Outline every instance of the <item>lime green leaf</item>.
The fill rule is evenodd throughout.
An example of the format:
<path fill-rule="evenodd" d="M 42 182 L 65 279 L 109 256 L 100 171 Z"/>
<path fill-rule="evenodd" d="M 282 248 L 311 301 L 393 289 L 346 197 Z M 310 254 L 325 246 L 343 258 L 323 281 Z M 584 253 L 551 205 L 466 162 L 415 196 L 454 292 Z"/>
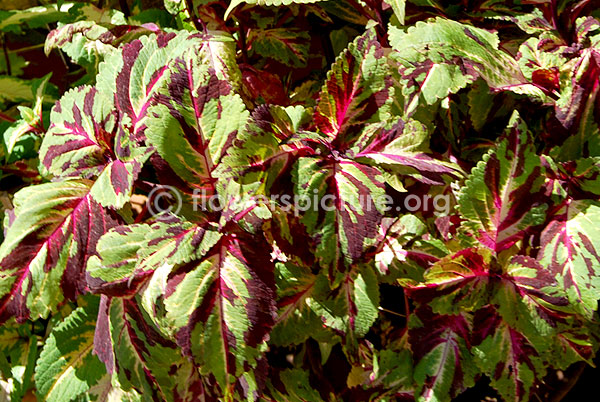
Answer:
<path fill-rule="evenodd" d="M 42 350 L 36 366 L 35 379 L 38 397 L 49 402 L 61 402 L 74 399 L 87 391 L 104 377 L 106 370 L 101 361 L 92 353 L 96 318 L 98 311 L 98 298 L 84 307 L 79 307 L 52 331 Z"/>

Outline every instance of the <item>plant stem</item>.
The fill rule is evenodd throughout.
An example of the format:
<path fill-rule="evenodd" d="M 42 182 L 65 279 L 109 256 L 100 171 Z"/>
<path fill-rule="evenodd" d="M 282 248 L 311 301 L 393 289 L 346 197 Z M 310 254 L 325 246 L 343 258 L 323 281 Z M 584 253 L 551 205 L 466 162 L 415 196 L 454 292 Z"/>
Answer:
<path fill-rule="evenodd" d="M 2 43 L 3 51 L 5 59 L 7 74 L 8 76 L 12 75 L 10 61 L 7 45 L 5 33 L 2 36 Z"/>
<path fill-rule="evenodd" d="M 242 21 L 236 21 L 238 22 L 239 30 L 239 36 L 240 46 L 242 53 L 242 58 L 244 62 L 244 63 L 248 63 L 247 47 L 246 40 L 246 32 L 244 27 L 241 22 Z"/>
<path fill-rule="evenodd" d="M 287 21 L 289 17 L 293 16 L 292 10 L 290 9 L 288 9 L 286 13 L 280 18 L 278 18 L 278 20 L 274 28 L 279 28 Z"/>
<path fill-rule="evenodd" d="M 126 18 L 127 18 L 131 15 L 130 10 L 128 4 L 126 0 L 119 0 L 119 3 L 121 10 Z"/>
<path fill-rule="evenodd" d="M 326 60 L 328 66 L 332 66 L 335 61 L 336 56 L 334 52 L 333 45 L 331 39 L 331 30 L 328 30 L 327 33 L 326 38 L 322 42 Z"/>
<path fill-rule="evenodd" d="M 382 307 L 381 306 L 377 308 L 384 312 L 388 313 L 401 317 L 405 318 L 406 316 L 406 315 L 398 313 Z"/>
<path fill-rule="evenodd" d="M 374 19 L 373 16 L 369 15 L 363 7 L 355 0 L 348 0 L 348 3 L 362 15 L 368 19 Z"/>
<path fill-rule="evenodd" d="M 0 113 L 0 119 L 8 122 L 13 123 L 17 120 L 1 112 Z"/>
<path fill-rule="evenodd" d="M 185 0 L 185 6 L 189 14 L 193 24 L 196 30 L 201 31 L 202 31 L 202 27 L 199 23 L 197 16 L 196 18 L 196 13 L 193 4 L 193 0 Z"/>
<path fill-rule="evenodd" d="M 62 60 L 64 65 L 68 72 L 70 70 L 69 65 L 61 49 L 60 48 L 56 50 Z M 46 29 L 47 27 L 48 31 L 52 31 L 52 29 L 49 24 L 46 24 Z"/>
<path fill-rule="evenodd" d="M 403 292 L 404 299 L 405 305 L 405 311 L 407 323 L 410 316 L 410 313 L 409 300 L 407 295 L 406 292 Z"/>
<path fill-rule="evenodd" d="M 19 53 L 37 49 L 39 48 L 43 48 L 44 47 L 44 43 L 39 43 L 41 44 L 38 44 L 21 48 L 17 49 L 8 49 L 8 53 Z"/>
<path fill-rule="evenodd" d="M 576 364 L 580 365 L 569 375 L 569 379 L 567 383 L 554 394 L 550 402 L 558 402 L 563 400 L 577 383 L 580 377 L 583 373 L 586 367 L 585 362 L 580 362 Z"/>

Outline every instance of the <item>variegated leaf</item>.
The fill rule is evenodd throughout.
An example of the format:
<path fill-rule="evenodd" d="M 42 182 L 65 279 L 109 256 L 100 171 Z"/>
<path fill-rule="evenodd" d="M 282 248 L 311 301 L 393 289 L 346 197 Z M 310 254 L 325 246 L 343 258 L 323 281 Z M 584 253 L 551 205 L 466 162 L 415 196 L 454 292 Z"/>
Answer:
<path fill-rule="evenodd" d="M 353 147 L 352 151 L 356 150 L 355 158 L 364 163 L 376 166 L 392 174 L 392 178 L 387 180 L 392 187 L 397 187 L 397 176 L 409 176 L 424 183 L 432 185 L 439 185 L 444 184 L 446 179 L 459 175 L 459 170 L 450 163 L 435 159 L 427 154 L 428 148 L 428 133 L 426 127 L 421 123 L 414 120 L 399 120 L 388 129 L 382 128 L 380 124 L 374 124 L 365 128 L 364 132 Z"/>
<path fill-rule="evenodd" d="M 234 139 L 238 131 L 243 128 L 249 115 L 241 98 L 233 92 L 231 84 L 219 78 L 214 69 L 202 59 L 202 49 L 193 47 L 180 56 L 172 59 L 164 73 L 164 80 L 155 93 L 156 104 L 148 108 L 148 128 L 146 132 L 149 143 L 156 147 L 157 151 L 169 164 L 175 173 L 192 188 L 212 194 L 216 178 L 212 172 L 225 155 L 228 147 Z"/>
<path fill-rule="evenodd" d="M 96 180 L 91 190 L 91 196 L 103 206 L 120 208 L 128 201 L 132 191 L 134 182 L 151 150 L 146 147 L 139 147 L 132 139 L 129 132 L 125 131 L 118 124 L 118 117 L 111 99 L 104 96 L 93 87 L 83 86 L 66 93 L 54 107 L 51 117 L 53 123 L 45 137 L 40 150 L 40 157 L 46 172 L 62 179 L 72 177 Z"/>
<path fill-rule="evenodd" d="M 288 28 L 273 28 L 275 29 L 257 30 L 252 30 L 247 39 L 250 44 L 253 53 L 259 54 L 264 57 L 269 57 L 291 67 L 302 67 L 307 65 L 310 37 L 307 32 L 299 30 L 292 30 Z"/>
<path fill-rule="evenodd" d="M 90 289 L 95 292 L 113 296 L 136 293 L 140 286 L 147 281 L 154 271 L 166 265 L 170 266 L 189 262 L 195 259 L 202 258 L 207 251 L 217 243 L 221 236 L 216 227 L 209 225 L 201 226 L 183 221 L 173 215 L 164 215 L 158 216 L 152 221 L 145 224 L 136 224 L 116 227 L 104 235 L 100 240 L 97 247 L 97 256 L 92 256 L 89 260 L 87 266 L 87 279 Z"/>
<path fill-rule="evenodd" d="M 304 211 L 301 221 L 306 227 L 309 234 L 315 238 L 317 243 L 316 255 L 322 266 L 330 269 L 330 274 L 334 274 L 333 267 L 342 270 L 345 265 L 349 265 L 361 258 L 365 250 L 374 244 L 378 225 L 386 208 L 385 188 L 383 177 L 378 169 L 346 159 L 324 159 L 304 157 L 299 159 L 293 169 L 294 191 L 298 198 L 297 211 Z"/>
<path fill-rule="evenodd" d="M 557 277 L 559 287 L 566 291 L 571 306 L 577 311 L 591 319 L 597 308 L 600 297 L 600 257 L 599 248 L 600 230 L 597 223 L 600 218 L 600 205 L 596 202 L 586 200 L 567 202 L 556 217 L 543 231 L 540 242 L 542 246 L 538 257 L 539 262 Z"/>
<path fill-rule="evenodd" d="M 144 400 L 193 402 L 207 396 L 205 389 L 197 370 L 189 360 L 182 356 L 174 341 L 164 337 L 137 303 L 136 299 L 119 299 L 102 296 L 94 340 L 94 352 L 106 364 L 106 370 L 114 376 L 124 391 L 136 393 L 144 396 Z"/>
<path fill-rule="evenodd" d="M 167 75 L 169 62 L 187 52 L 196 55 L 198 64 L 212 67 L 219 78 L 231 80 L 232 85 L 236 85 L 241 76 L 235 61 L 233 43 L 224 33 L 214 32 L 205 35 L 180 32 L 143 37 L 124 46 L 117 52 L 106 59 L 100 66 L 97 88 L 102 94 L 114 94 L 114 102 L 121 114 L 120 124 L 135 135 L 135 139 L 143 139 L 149 107 L 155 103 L 154 98 L 158 88 L 169 85 Z"/>
<path fill-rule="evenodd" d="M 324 325 L 330 328 L 339 335 L 345 337 L 346 345 L 352 350 L 355 346 L 357 339 L 364 337 L 378 316 L 379 295 L 379 288 L 376 275 L 370 267 L 362 266 L 355 271 L 351 271 L 345 274 L 338 287 L 331 289 L 329 281 L 325 275 L 321 275 L 315 282 L 314 296 L 309 297 L 306 301 L 315 314 L 320 318 Z"/>
<path fill-rule="evenodd" d="M 544 156 L 542 162 L 547 171 L 547 179 L 546 186 L 551 193 L 555 196 L 558 202 L 564 203 L 578 200 L 593 199 L 597 198 L 600 193 L 600 162 L 600 158 L 584 158 L 572 161 L 557 163 L 549 157 Z"/>
<path fill-rule="evenodd" d="M 409 296 L 420 302 L 429 304 L 436 314 L 454 314 L 464 311 L 474 312 L 493 302 L 500 306 L 500 310 L 506 307 L 506 319 L 512 319 L 524 313 L 517 314 L 509 309 L 517 305 L 530 310 L 533 318 L 543 304 L 544 316 L 555 314 L 549 310 L 554 309 L 558 317 L 560 311 L 568 304 L 563 292 L 552 288 L 557 284 L 555 278 L 533 258 L 519 255 L 512 257 L 506 264 L 496 259 L 492 251 L 484 247 L 465 249 L 441 259 L 425 272 L 423 283 L 410 288 Z M 513 297 L 520 299 L 519 302 L 511 302 Z M 526 331 L 531 328 L 522 328 Z"/>
<path fill-rule="evenodd" d="M 428 106 L 465 87 L 480 77 L 486 80 L 490 88 L 510 90 L 517 92 L 535 92 L 536 88 L 527 82 L 514 59 L 499 49 L 499 40 L 496 34 L 468 25 L 438 17 L 438 18 L 419 23 L 405 30 L 390 26 L 390 43 L 394 51 L 391 57 L 398 62 L 403 88 L 403 94 L 406 98 L 405 111 L 407 115 L 413 114 L 422 98 Z"/>
<path fill-rule="evenodd" d="M 526 126 L 515 114 L 504 137 L 495 149 L 491 150 L 473 170 L 459 196 L 459 210 L 466 220 L 462 226 L 481 243 L 497 253 L 509 248 L 524 237 L 534 227 L 544 222 L 547 206 L 543 197 L 544 171 Z"/>
<path fill-rule="evenodd" d="M 305 141 L 317 140 L 319 136 L 306 133 L 302 131 L 302 126 L 310 117 L 303 107 L 259 106 L 253 112 L 246 127 L 238 134 L 234 147 L 229 148 L 221 166 L 217 170 L 219 177 L 232 177 L 249 191 L 269 191 L 274 183 L 276 177 L 289 170 L 298 157 L 308 154 L 312 154 L 315 152 Z"/>
<path fill-rule="evenodd" d="M 421 402 L 438 401 L 449 401 L 467 388 L 474 385 L 475 372 L 468 342 L 472 324 L 469 316 L 464 314 L 454 315 L 434 315 L 428 308 L 420 308 L 415 313 L 413 321 L 409 328 L 409 339 L 416 363 L 413 374 L 418 386 L 417 390 L 418 396 L 417 400 Z"/>
<path fill-rule="evenodd" d="M 285 346 L 299 344 L 306 341 L 310 337 L 323 340 L 330 340 L 332 335 L 323 329 L 323 323 L 320 317 L 309 307 L 315 291 L 315 286 L 322 278 L 311 273 L 308 268 L 296 265 L 288 262 L 276 264 L 276 279 L 278 302 L 278 314 L 276 324 L 270 335 L 270 343 L 279 346 Z M 308 330 L 300 332 L 297 328 L 305 328 Z"/>
<path fill-rule="evenodd" d="M 349 144 L 360 132 L 365 123 L 384 121 L 388 118 L 386 105 L 393 95 L 392 83 L 389 75 L 388 64 L 384 56 L 384 51 L 379 43 L 373 30 L 369 30 L 359 37 L 339 56 L 329 72 L 324 86 L 321 91 L 320 98 L 315 110 L 314 119 L 318 129 L 328 137 L 334 144 L 343 149 L 347 148 Z"/>
<path fill-rule="evenodd" d="M 377 249 L 374 260 L 377 272 L 382 281 L 395 283 L 408 287 L 424 281 L 423 276 L 426 270 L 441 259 L 450 253 L 442 241 L 438 239 L 428 239 L 425 225 L 420 219 L 410 213 L 397 219 L 393 218 L 384 218 L 381 223 Z"/>
<path fill-rule="evenodd" d="M 26 188 L 17 193 L 15 199 L 15 219 L 8 230 L 6 239 L 0 246 L 0 322 L 15 315 L 20 322 L 28 318 L 47 317 L 61 302 L 73 299 L 87 290 L 84 273 L 86 261 L 95 251 L 97 241 L 108 229 L 116 225 L 117 221 L 90 196 L 92 182 L 80 180 L 72 180 L 60 182 L 43 184 Z"/>
<path fill-rule="evenodd" d="M 555 106 L 556 116 L 567 137 L 563 144 L 557 149 L 553 150 L 555 158 L 563 162 L 574 160 L 585 157 L 593 157 L 600 156 L 600 139 L 599 124 L 596 113 L 598 102 L 598 74 L 600 74 L 600 51 L 592 48 L 584 51 L 571 71 L 570 80 L 570 85 L 565 85 L 560 97 Z"/>
<path fill-rule="evenodd" d="M 491 379 L 491 384 L 506 401 L 528 401 L 531 394 L 535 390 L 536 379 L 541 379 L 545 373 L 543 361 L 538 353 L 523 334 L 509 326 L 496 312 L 494 308 L 490 307 L 475 315 L 474 319 L 478 324 L 474 340 L 475 344 L 473 348 L 474 360 L 479 368 Z"/>
<path fill-rule="evenodd" d="M 275 320 L 275 307 L 273 265 L 262 251 L 264 247 L 260 240 L 242 232 L 232 233 L 222 237 L 202 258 L 174 266 L 168 262 L 155 271 L 142 295 L 144 308 L 163 329 L 176 338 L 185 355 L 189 356 L 200 366 L 202 375 L 213 375 L 222 393 L 228 394 L 233 391 L 238 377 L 245 375 L 245 380 L 254 382 L 254 372 L 266 346 L 267 335 Z"/>
<path fill-rule="evenodd" d="M 145 126 L 144 121 L 154 93 L 163 80 L 169 58 L 175 56 L 191 46 L 198 45 L 196 40 L 186 41 L 186 35 L 178 35 L 174 33 L 155 35 L 143 37 L 124 46 L 120 51 L 113 54 L 100 64 L 97 85 L 99 92 L 109 97 L 114 95 L 114 104 L 122 115 L 120 124 L 127 128 L 138 137 L 142 137 Z"/>
<path fill-rule="evenodd" d="M 303 115 L 298 108 L 262 107 L 255 111 L 247 127 L 239 138 L 239 147 L 229 149 L 225 162 L 228 167 L 222 175 L 232 176 L 251 193 L 271 197 L 285 210 L 299 216 L 309 235 L 314 238 L 317 251 L 315 255 L 324 267 L 340 269 L 360 259 L 364 251 L 376 243 L 377 226 L 386 210 L 390 209 L 390 201 L 385 192 L 385 186 L 392 176 L 410 176 L 428 184 L 443 184 L 446 178 L 457 174 L 457 170 L 450 164 L 428 157 L 424 152 L 427 148 L 423 144 L 427 135 L 422 125 L 413 121 L 406 124 L 400 120 L 387 131 L 381 124 L 374 124 L 361 128 L 362 134 L 346 145 L 350 148 L 343 152 L 335 148 L 335 138 L 327 139 L 315 133 L 301 130 Z M 289 187 L 288 176 L 292 177 L 294 198 L 287 193 Z M 331 246 L 338 250 L 337 254 L 329 252 Z M 251 162 L 248 167 L 248 154 Z M 389 172 L 386 177 L 384 170 Z"/>
<path fill-rule="evenodd" d="M 542 381 L 547 366 L 563 367 L 573 362 L 588 359 L 594 342 L 588 333 L 571 334 L 573 326 L 579 320 L 568 313 L 568 301 L 551 273 L 544 269 L 534 258 L 517 255 L 504 264 L 495 259 L 491 250 L 483 247 L 477 249 L 466 249 L 441 260 L 426 272 L 424 283 L 410 290 L 409 296 L 436 314 L 474 314 L 473 322 L 479 323 L 472 328 L 472 335 L 462 337 L 470 340 L 477 364 L 492 380 L 492 384 L 507 400 L 524 401 L 537 384 Z"/>
<path fill-rule="evenodd" d="M 42 350 L 36 366 L 35 377 L 38 398 L 42 400 L 60 402 L 74 399 L 81 396 L 100 381 L 106 375 L 106 369 L 100 360 L 92 353 L 94 336 L 95 322 L 98 311 L 98 298 L 88 298 L 88 304 L 75 310 L 61 323 L 53 329 Z"/>

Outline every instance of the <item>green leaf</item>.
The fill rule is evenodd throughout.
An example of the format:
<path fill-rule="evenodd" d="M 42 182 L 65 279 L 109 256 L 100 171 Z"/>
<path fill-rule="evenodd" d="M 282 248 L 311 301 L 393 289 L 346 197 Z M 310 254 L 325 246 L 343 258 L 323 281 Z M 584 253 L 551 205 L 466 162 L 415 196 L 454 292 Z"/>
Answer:
<path fill-rule="evenodd" d="M 23 32 L 23 25 L 27 25 L 28 28 L 33 29 L 46 26 L 46 24 L 57 21 L 66 15 L 62 8 L 60 11 L 56 4 L 34 7 L 23 10 L 14 10 L 8 11 L 0 10 L 0 31 L 9 32 L 20 34 Z"/>
<path fill-rule="evenodd" d="M 473 124 L 474 129 L 477 131 L 481 131 L 486 124 L 492 119 L 493 114 L 489 114 L 493 112 L 494 102 L 494 97 L 490 92 L 490 88 L 484 80 L 477 80 L 471 88 L 468 95 L 469 115 Z"/>
<path fill-rule="evenodd" d="M 0 102 L 12 102 L 16 103 L 25 102 L 32 103 L 36 101 L 36 91 L 33 87 L 35 83 L 35 80 L 29 81 L 10 76 L 0 75 Z M 50 94 L 46 94 L 43 98 L 44 102 L 51 102 L 56 99 Z"/>
<path fill-rule="evenodd" d="M 247 41 L 252 45 L 252 53 L 265 57 L 272 58 L 282 63 L 292 67 L 303 67 L 307 64 L 310 41 L 310 37 L 308 33 L 300 30 L 292 30 L 289 28 L 273 28 L 275 29 L 256 30 L 252 30 L 249 35 Z"/>
<path fill-rule="evenodd" d="M 358 338 L 364 337 L 378 316 L 379 294 L 379 288 L 376 275 L 369 266 L 361 266 L 357 270 L 345 274 L 338 287 L 330 289 L 329 281 L 324 275 L 320 276 L 315 284 L 314 296 L 306 300 L 310 307 L 320 318 L 324 325 L 341 334 L 346 335 L 348 346 L 352 347 Z"/>
<path fill-rule="evenodd" d="M 84 2 L 79 2 L 77 3 L 66 3 L 64 7 L 69 7 L 68 10 L 73 19 L 77 21 L 86 20 L 93 21 L 97 23 L 120 25 L 127 25 L 127 20 L 122 12 L 118 10 L 109 8 L 100 8 L 92 4 Z"/>
<path fill-rule="evenodd" d="M 55 401 L 60 402 L 73 399 L 86 392 L 100 381 L 106 372 L 104 365 L 92 352 L 96 319 L 98 312 L 98 298 L 91 300 L 86 306 L 77 308 L 60 324 L 53 329 L 42 350 L 36 366 L 35 377 L 38 398 L 51 402 Z"/>
<path fill-rule="evenodd" d="M 22 400 L 28 390 L 30 389 L 32 377 L 38 353 L 38 344 L 39 340 L 38 336 L 31 334 L 30 327 L 17 324 L 13 321 L 9 321 L 0 327 L 0 365 L 0 379 L 5 380 L 12 386 L 12 390 L 6 389 L 10 394 L 9 400 Z"/>
<path fill-rule="evenodd" d="M 47 86 L 49 88 L 48 82 L 52 74 L 52 72 L 39 79 L 35 79 L 31 81 L 31 90 L 34 96 L 34 101 L 33 108 L 22 106 L 17 106 L 21 116 L 21 118 L 15 122 L 4 132 L 3 137 L 4 143 L 6 150 L 6 160 L 12 162 L 18 157 L 18 153 L 13 153 L 17 145 L 29 136 L 34 136 L 42 132 L 44 128 L 42 120 L 42 112 L 43 102 L 52 99 L 45 95 Z"/>
<path fill-rule="evenodd" d="M 499 49 L 499 39 L 497 35 L 488 31 L 457 22 L 440 18 L 421 21 L 405 30 L 390 26 L 390 43 L 394 51 L 391 57 L 399 63 L 403 93 L 407 99 L 405 109 L 407 115 L 414 113 L 421 98 L 430 105 L 452 93 L 457 92 L 480 77 L 486 80 L 490 88 L 523 92 L 536 90 L 523 76 L 516 61 L 510 56 Z"/>
<path fill-rule="evenodd" d="M 282 392 L 276 388 L 273 389 L 275 396 L 289 402 L 303 402 L 307 401 L 316 402 L 324 402 L 318 391 L 313 387 L 309 381 L 310 372 L 300 369 L 287 369 L 279 372 L 279 379 L 284 385 L 285 392 Z"/>
<path fill-rule="evenodd" d="M 393 10 L 396 17 L 402 26 L 403 25 L 405 24 L 405 14 L 406 0 L 384 0 L 385 2 L 391 6 Z"/>

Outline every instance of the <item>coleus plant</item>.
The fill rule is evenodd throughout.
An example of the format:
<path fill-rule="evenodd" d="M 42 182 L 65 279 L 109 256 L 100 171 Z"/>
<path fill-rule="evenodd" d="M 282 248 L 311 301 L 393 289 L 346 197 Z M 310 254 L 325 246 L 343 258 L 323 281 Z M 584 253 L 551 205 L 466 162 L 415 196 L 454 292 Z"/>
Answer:
<path fill-rule="evenodd" d="M 450 400 L 485 380 L 503 401 L 526 401 L 550 389 L 549 374 L 578 362 L 592 363 L 598 346 L 597 303 L 600 298 L 600 207 L 598 101 L 600 54 L 600 22 L 585 2 L 552 1 L 442 4 L 434 1 L 272 1 L 164 2 L 174 21 L 158 25 L 111 11 L 109 20 L 67 20 L 48 35 L 46 49 L 60 47 L 87 68 L 88 83 L 66 91 L 53 107 L 48 128 L 40 126 L 39 173 L 44 181 L 18 190 L 5 217 L 5 239 L 0 246 L 0 370 L 4 392 L 17 401 L 33 389 L 40 400 L 210 400 L 333 401 Z"/>

